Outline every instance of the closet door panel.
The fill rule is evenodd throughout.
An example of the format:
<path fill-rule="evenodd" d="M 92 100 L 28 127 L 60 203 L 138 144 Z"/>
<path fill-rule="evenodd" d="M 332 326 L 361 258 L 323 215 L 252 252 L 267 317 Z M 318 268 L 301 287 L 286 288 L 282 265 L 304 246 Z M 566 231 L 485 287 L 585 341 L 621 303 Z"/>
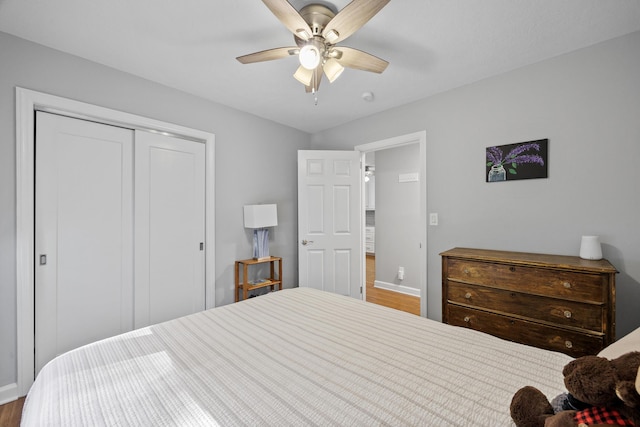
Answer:
<path fill-rule="evenodd" d="M 116 127 L 45 113 L 38 111 L 36 133 L 36 209 L 35 240 L 36 260 L 35 283 L 35 323 L 36 371 L 58 354 L 97 340 L 131 330 L 133 326 L 133 221 L 132 179 L 133 131 Z"/>
<path fill-rule="evenodd" d="M 205 144 L 149 132 L 136 131 L 135 206 L 135 273 L 136 286 L 135 305 L 135 328 L 156 323 L 204 310 L 205 306 L 204 246 L 205 227 Z"/>

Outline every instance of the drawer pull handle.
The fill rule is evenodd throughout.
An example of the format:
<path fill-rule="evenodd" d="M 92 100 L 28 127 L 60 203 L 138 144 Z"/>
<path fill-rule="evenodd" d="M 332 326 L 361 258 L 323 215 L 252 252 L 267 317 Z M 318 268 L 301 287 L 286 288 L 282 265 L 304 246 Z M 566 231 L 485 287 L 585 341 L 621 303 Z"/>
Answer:
<path fill-rule="evenodd" d="M 467 299 L 470 299 L 471 297 L 471 293 L 467 292 L 465 295 L 466 300 Z"/>
<path fill-rule="evenodd" d="M 566 289 L 570 289 L 571 287 L 571 283 L 569 282 L 564 282 L 563 285 Z"/>
<path fill-rule="evenodd" d="M 514 266 L 510 266 L 512 267 L 509 267 L 509 269 L 511 272 L 515 272 L 516 268 Z"/>
<path fill-rule="evenodd" d="M 463 319 L 465 323 L 469 323 L 471 319 L 470 318 L 469 316 L 465 316 L 464 319 Z"/>
<path fill-rule="evenodd" d="M 567 318 L 571 318 L 572 316 L 572 315 L 571 311 L 567 310 L 564 311 L 564 316 Z"/>
<path fill-rule="evenodd" d="M 463 270 L 464 274 L 468 274 L 467 275 L 469 274 L 469 270 L 470 269 L 466 268 Z"/>
<path fill-rule="evenodd" d="M 573 345 L 571 341 L 567 340 L 566 342 L 565 340 L 565 344 L 566 348 L 570 348 L 569 349 L 573 347 Z"/>

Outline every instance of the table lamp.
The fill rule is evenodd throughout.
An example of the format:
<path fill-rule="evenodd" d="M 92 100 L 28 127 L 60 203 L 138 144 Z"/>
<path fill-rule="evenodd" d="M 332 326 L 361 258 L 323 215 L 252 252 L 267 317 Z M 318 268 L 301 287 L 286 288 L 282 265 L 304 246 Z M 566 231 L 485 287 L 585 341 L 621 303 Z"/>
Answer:
<path fill-rule="evenodd" d="M 599 238 L 599 236 L 582 236 L 580 250 L 580 258 L 591 260 L 599 260 L 603 258 L 602 250 Z"/>
<path fill-rule="evenodd" d="M 253 259 L 261 260 L 270 258 L 269 251 L 269 234 L 268 227 L 277 226 L 277 204 L 265 204 L 261 205 L 244 205 L 244 227 L 254 229 L 253 240 Z"/>

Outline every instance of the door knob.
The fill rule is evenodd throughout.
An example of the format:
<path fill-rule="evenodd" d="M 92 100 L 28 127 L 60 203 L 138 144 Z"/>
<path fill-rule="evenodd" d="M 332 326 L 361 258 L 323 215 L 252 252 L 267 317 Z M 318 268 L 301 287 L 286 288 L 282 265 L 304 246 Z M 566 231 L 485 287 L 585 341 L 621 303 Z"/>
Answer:
<path fill-rule="evenodd" d="M 307 246 L 308 245 L 313 244 L 313 241 L 311 241 L 304 239 L 305 240 L 301 240 L 303 241 L 301 242 L 303 246 Z"/>

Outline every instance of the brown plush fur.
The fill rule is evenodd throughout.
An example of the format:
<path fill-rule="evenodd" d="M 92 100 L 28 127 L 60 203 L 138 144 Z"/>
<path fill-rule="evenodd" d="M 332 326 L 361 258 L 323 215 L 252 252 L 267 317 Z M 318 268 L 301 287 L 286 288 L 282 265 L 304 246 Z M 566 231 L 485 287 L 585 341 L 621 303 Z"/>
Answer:
<path fill-rule="evenodd" d="M 595 356 L 587 356 L 579 358 L 567 364 L 563 370 L 564 380 L 567 389 L 576 399 L 593 406 L 599 406 L 617 410 L 627 419 L 633 422 L 635 426 L 640 426 L 640 352 L 631 352 L 612 360 Z M 576 411 L 564 411 L 554 414 L 551 406 L 545 395 L 534 387 L 526 386 L 515 393 L 511 403 L 511 415 L 517 427 L 576 427 L 574 418 Z"/>
<path fill-rule="evenodd" d="M 511 416 L 515 423 L 519 427 L 533 427 L 544 426 L 546 418 L 554 415 L 554 411 L 551 405 L 545 395 L 535 387 L 525 386 L 516 392 L 512 400 L 510 408 Z"/>

